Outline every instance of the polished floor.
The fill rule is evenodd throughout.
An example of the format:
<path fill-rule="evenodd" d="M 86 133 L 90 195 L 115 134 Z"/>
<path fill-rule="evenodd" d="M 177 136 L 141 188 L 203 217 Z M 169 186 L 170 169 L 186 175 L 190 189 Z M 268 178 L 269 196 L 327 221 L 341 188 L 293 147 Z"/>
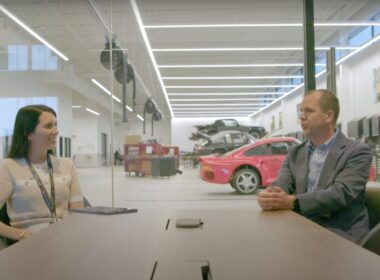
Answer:
<path fill-rule="evenodd" d="M 94 206 L 97 205 L 112 206 L 112 193 L 114 193 L 114 206 L 119 207 L 129 207 L 141 209 L 154 209 L 158 208 L 173 209 L 226 209 L 253 208 L 257 207 L 256 195 L 239 195 L 228 185 L 221 185 L 208 183 L 201 180 L 198 175 L 199 171 L 198 168 L 182 167 L 183 175 L 178 174 L 171 177 L 160 178 L 127 176 L 122 166 L 116 166 L 114 169 L 114 190 L 112 190 L 112 184 L 111 167 L 93 168 L 78 168 L 79 177 L 83 193 Z M 368 185 L 380 187 L 380 182 L 369 182 Z"/>
<path fill-rule="evenodd" d="M 183 175 L 178 174 L 168 178 L 160 178 L 127 176 L 122 166 L 118 166 L 114 168 L 114 206 L 123 207 L 131 207 L 141 209 L 153 209 L 157 208 L 174 209 L 202 209 L 211 208 L 215 209 L 238 208 L 257 208 L 256 195 L 239 195 L 228 185 L 223 185 L 211 184 L 203 181 L 198 177 L 199 170 L 196 168 L 181 168 Z M 102 168 L 79 168 L 78 172 L 83 193 L 93 205 L 99 205 L 112 206 L 112 179 L 110 166 Z"/>

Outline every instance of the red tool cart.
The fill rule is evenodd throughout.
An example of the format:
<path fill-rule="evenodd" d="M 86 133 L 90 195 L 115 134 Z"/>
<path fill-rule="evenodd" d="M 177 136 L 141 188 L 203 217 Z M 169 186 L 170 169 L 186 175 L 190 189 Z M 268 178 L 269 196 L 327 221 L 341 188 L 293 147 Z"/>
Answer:
<path fill-rule="evenodd" d="M 170 156 L 174 156 L 175 158 L 176 165 L 175 165 L 177 169 L 179 168 L 180 158 L 179 147 L 177 146 L 162 146 L 161 149 L 160 155 Z"/>
<path fill-rule="evenodd" d="M 131 175 L 131 172 L 134 172 L 135 175 L 150 176 L 152 175 L 152 159 L 160 154 L 161 145 L 156 143 L 141 143 L 137 144 L 125 145 L 125 158 L 124 165 L 127 175 Z"/>
<path fill-rule="evenodd" d="M 139 144 L 126 144 L 124 147 L 124 168 L 128 175 L 132 172 L 136 173 L 135 174 L 135 175 L 139 175 L 140 167 L 140 148 Z"/>

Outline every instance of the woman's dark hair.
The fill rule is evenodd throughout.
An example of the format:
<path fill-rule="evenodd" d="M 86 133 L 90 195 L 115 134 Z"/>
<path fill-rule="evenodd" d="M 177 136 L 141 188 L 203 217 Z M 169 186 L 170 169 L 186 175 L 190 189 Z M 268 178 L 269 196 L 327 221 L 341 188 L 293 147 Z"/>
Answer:
<path fill-rule="evenodd" d="M 8 154 L 8 158 L 22 158 L 27 157 L 29 148 L 28 135 L 34 131 L 39 122 L 40 115 L 44 112 L 51 112 L 56 118 L 56 112 L 51 108 L 45 105 L 30 105 L 20 108 L 16 116 L 14 128 L 12 141 L 10 151 Z"/>

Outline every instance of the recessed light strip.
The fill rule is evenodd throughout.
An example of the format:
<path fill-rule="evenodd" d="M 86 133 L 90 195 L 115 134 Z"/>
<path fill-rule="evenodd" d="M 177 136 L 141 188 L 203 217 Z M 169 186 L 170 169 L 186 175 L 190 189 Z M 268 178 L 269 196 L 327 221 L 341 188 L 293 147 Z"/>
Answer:
<path fill-rule="evenodd" d="M 262 101 L 269 100 L 276 100 L 276 98 L 267 98 L 258 97 L 254 98 L 202 98 L 192 99 L 194 98 L 189 99 L 183 98 L 185 99 L 170 99 L 171 102 L 178 102 L 184 101 L 182 102 L 195 101 L 249 101 L 258 100 Z"/>
<path fill-rule="evenodd" d="M 239 110 L 223 111 L 219 110 L 213 111 L 201 111 L 197 110 L 191 111 L 184 111 L 180 110 L 182 111 L 174 111 L 174 114 L 193 114 L 200 113 L 198 114 L 204 113 L 208 113 L 212 114 L 217 113 L 237 113 L 248 114 L 252 114 L 253 111 L 256 111 L 254 110 Z"/>
<path fill-rule="evenodd" d="M 276 75 L 272 76 L 240 76 L 242 77 L 236 76 L 226 77 L 216 76 L 210 77 L 212 76 L 206 77 L 208 76 L 200 77 L 189 77 L 191 76 L 185 77 L 162 77 L 163 80 L 244 80 L 269 79 L 301 79 L 305 78 L 301 75 L 280 75 L 274 76 Z"/>
<path fill-rule="evenodd" d="M 178 107 L 195 107 L 199 106 L 201 107 L 208 106 L 212 107 L 219 106 L 223 106 L 228 107 L 233 106 L 231 107 L 238 106 L 262 106 L 268 105 L 268 103 L 236 103 L 230 104 L 232 103 L 222 104 L 197 104 L 191 103 L 189 104 L 172 104 L 173 108 Z"/>
<path fill-rule="evenodd" d="M 336 62 L 336 65 L 339 65 L 350 58 L 366 48 L 380 40 L 380 35 L 377 35 L 377 36 L 373 38 L 361 46 L 361 47 L 347 55 L 341 59 Z"/>
<path fill-rule="evenodd" d="M 361 46 L 358 49 L 344 57 L 338 61 L 337 60 L 336 65 L 340 65 L 341 64 L 345 61 L 352 57 L 356 54 L 362 51 L 373 44 L 378 42 L 379 40 L 380 42 L 380 35 L 377 35 L 377 36 L 373 38 Z M 304 82 L 298 86 L 298 87 L 291 90 L 279 98 L 275 101 L 256 112 L 251 114 L 249 117 L 251 117 L 265 110 L 274 104 L 285 98 L 296 91 L 304 86 Z M 323 70 L 316 75 L 316 79 L 317 78 L 321 76 L 326 73 L 326 70 Z"/>
<path fill-rule="evenodd" d="M 146 46 L 152 63 L 159 81 L 166 100 L 171 116 L 173 116 L 173 114 L 170 102 L 163 82 L 160 71 L 159 72 L 158 66 L 153 53 L 144 25 L 137 5 L 135 0 L 131 0 L 131 2 L 132 8 L 134 13 L 141 33 Z"/>
<path fill-rule="evenodd" d="M 222 111 L 224 112 L 225 110 L 232 111 L 237 111 L 235 110 L 243 111 L 247 111 L 251 110 L 252 112 L 252 108 L 260 107 L 261 108 L 263 106 L 247 106 L 249 107 L 239 108 L 226 108 L 222 107 L 222 108 L 217 107 L 217 108 L 212 107 L 208 108 L 177 108 L 173 109 L 173 112 L 184 111 L 208 111 L 206 110 L 215 111 Z"/>
<path fill-rule="evenodd" d="M 101 115 L 97 112 L 91 109 L 87 108 L 86 107 L 86 111 L 87 111 L 97 116 Z"/>
<path fill-rule="evenodd" d="M 216 85 L 213 85 L 209 86 L 166 86 L 166 88 L 179 88 L 183 89 L 194 88 L 293 88 L 299 86 L 297 85 L 238 85 L 224 86 Z"/>
<path fill-rule="evenodd" d="M 23 22 L 14 15 L 3 6 L 0 3 L 0 11 L 1 11 L 10 18 L 21 27 L 35 38 L 46 46 L 64 60 L 67 61 L 70 59 L 67 57 L 57 49 L 39 35 L 29 27 Z"/>
<path fill-rule="evenodd" d="M 231 93 L 168 93 L 168 96 L 216 96 L 237 96 L 239 95 L 244 96 L 246 95 L 251 96 L 259 95 L 257 96 L 264 95 L 282 95 L 286 93 L 287 92 L 256 92 L 252 93 L 248 92 L 235 92 Z"/>
<path fill-rule="evenodd" d="M 256 24 L 254 23 L 252 24 L 199 24 L 177 25 L 146 25 L 145 28 L 148 29 L 165 29 L 188 28 L 224 28 L 229 27 L 233 28 L 246 27 L 301 27 L 304 25 L 301 23 L 260 23 Z M 380 26 L 380 22 L 318 22 L 313 24 L 314 26 L 323 27 L 328 27 L 351 26 Z"/>
<path fill-rule="evenodd" d="M 153 52 L 216 52 L 237 51 L 241 51 L 239 52 L 246 51 L 304 51 L 304 47 L 257 47 L 255 48 L 162 48 L 152 49 Z M 354 50 L 358 48 L 359 47 L 345 46 L 341 46 L 343 47 L 336 46 L 338 47 L 334 47 L 338 50 Z M 319 51 L 320 50 L 328 50 L 331 48 L 329 47 L 315 47 L 315 50 Z"/>
<path fill-rule="evenodd" d="M 95 79 L 91 79 L 91 81 L 101 89 L 107 94 L 111 96 L 111 92 L 105 87 Z M 119 103 L 121 103 L 121 100 L 114 95 L 112 95 L 112 98 L 118 102 Z"/>
<path fill-rule="evenodd" d="M 72 105 L 72 108 L 76 109 L 77 108 L 81 108 L 81 106 L 79 105 Z"/>
<path fill-rule="evenodd" d="M 127 105 L 126 104 L 126 109 L 127 109 L 131 112 L 133 112 L 132 108 L 131 108 Z"/>
<path fill-rule="evenodd" d="M 188 108 L 182 106 L 180 107 L 176 107 L 176 105 L 173 106 L 173 111 L 178 110 L 208 110 L 206 109 L 215 110 L 237 110 L 235 109 L 243 110 L 255 108 L 261 108 L 265 106 L 263 105 L 259 105 L 253 104 L 255 105 L 250 104 L 242 105 L 238 108 L 236 108 L 228 106 L 230 104 L 220 104 L 217 106 L 210 104 L 206 105 L 204 106 L 196 108 L 191 108 L 193 107 L 197 107 L 197 105 L 191 106 Z"/>
<path fill-rule="evenodd" d="M 270 63 L 266 64 L 206 64 L 182 65 L 159 65 L 156 67 L 161 68 L 248 68 L 275 67 L 304 67 L 303 63 Z M 326 66 L 326 64 L 321 63 L 317 63 L 314 65 L 319 66 Z"/>
<path fill-rule="evenodd" d="M 142 116 L 138 115 L 136 116 L 142 121 L 144 121 L 144 118 Z"/>

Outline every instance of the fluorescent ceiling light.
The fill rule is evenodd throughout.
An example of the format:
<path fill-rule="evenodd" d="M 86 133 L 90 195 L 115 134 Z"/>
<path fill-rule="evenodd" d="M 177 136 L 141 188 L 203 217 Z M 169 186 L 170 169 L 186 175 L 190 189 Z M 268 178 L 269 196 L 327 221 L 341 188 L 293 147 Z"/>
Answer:
<path fill-rule="evenodd" d="M 235 85 L 227 86 L 213 85 L 211 86 L 166 86 L 166 88 L 180 88 L 184 89 L 191 88 L 293 88 L 299 86 L 297 85 Z"/>
<path fill-rule="evenodd" d="M 380 22 L 330 22 L 326 22 L 324 23 L 317 23 L 313 24 L 316 26 L 323 27 L 331 27 L 348 26 L 358 26 L 356 27 L 365 26 L 380 26 Z"/>
<path fill-rule="evenodd" d="M 35 32 L 23 22 L 14 15 L 3 6 L 0 3 L 0 11 L 1 11 L 14 21 L 16 23 L 30 34 L 35 38 L 46 46 L 50 49 L 60 57 L 64 60 L 66 61 L 70 60 L 66 56 L 48 42 Z"/>
<path fill-rule="evenodd" d="M 287 23 L 267 24 L 263 23 L 265 24 L 203 24 L 181 25 L 146 25 L 145 28 L 148 29 L 157 29 L 188 28 L 214 28 L 235 27 L 295 27 L 302 26 L 302 23 Z"/>
<path fill-rule="evenodd" d="M 131 108 L 127 105 L 126 104 L 126 109 L 127 109 L 131 112 L 133 112 L 132 108 Z"/>
<path fill-rule="evenodd" d="M 91 81 L 95 84 L 107 94 L 111 96 L 111 92 L 101 84 L 95 79 L 91 79 Z M 121 103 L 121 100 L 114 95 L 112 95 L 112 98 L 118 102 L 119 103 Z"/>
<path fill-rule="evenodd" d="M 235 108 L 232 110 L 222 110 L 218 108 L 209 109 L 211 108 L 205 109 L 198 109 L 184 110 L 189 108 L 186 108 L 184 109 L 173 110 L 174 113 L 185 113 L 194 112 L 205 113 L 210 112 L 212 113 L 219 112 L 223 113 L 221 112 L 229 113 L 234 112 L 251 113 L 255 110 L 251 108 L 248 109 L 242 110 L 238 109 L 240 108 Z"/>
<path fill-rule="evenodd" d="M 144 29 L 166 29 L 187 28 L 221 28 L 230 27 L 234 28 L 239 27 L 301 27 L 304 25 L 301 23 L 255 23 L 251 24 L 199 24 L 177 25 L 146 25 Z M 314 26 L 323 27 L 328 27 L 351 26 L 380 26 L 380 22 L 318 22 L 313 24 Z"/>
<path fill-rule="evenodd" d="M 342 64 L 342 63 L 368 47 L 377 42 L 380 40 L 380 35 L 377 35 L 377 36 L 367 42 L 361 46 L 356 50 L 347 55 L 338 61 L 336 62 L 336 66 Z M 274 104 L 285 98 L 291 94 L 304 86 L 304 82 L 302 84 L 286 93 L 275 101 L 273 103 L 269 104 L 263 108 L 256 112 L 251 114 L 249 117 L 251 117 L 265 110 Z M 317 78 L 321 76 L 326 73 L 326 70 L 323 70 L 316 75 L 316 79 Z"/>
<path fill-rule="evenodd" d="M 254 93 L 244 92 L 236 93 L 169 93 L 168 96 L 236 96 L 240 95 L 242 96 L 246 95 L 250 96 L 259 95 L 282 95 L 286 93 L 287 92 L 256 92 Z"/>
<path fill-rule="evenodd" d="M 215 111 L 237 111 L 235 110 L 244 111 L 252 111 L 252 107 L 244 108 L 245 109 L 239 108 L 221 108 L 217 107 L 219 108 L 179 108 L 173 109 L 174 112 L 183 111 L 183 112 L 188 111 L 208 111 L 206 110 Z"/>
<path fill-rule="evenodd" d="M 245 103 L 236 103 L 232 104 L 228 103 L 224 104 L 196 104 L 193 103 L 189 104 L 172 104 L 173 108 L 176 107 L 190 107 L 195 106 L 193 107 L 202 106 L 200 107 L 207 106 L 213 107 L 216 106 L 223 106 L 228 107 L 233 106 L 231 107 L 238 106 L 259 106 L 263 105 L 264 106 L 269 104 L 267 103 L 249 103 L 251 104 Z"/>
<path fill-rule="evenodd" d="M 136 116 L 142 121 L 144 121 L 144 118 L 139 115 Z"/>
<path fill-rule="evenodd" d="M 173 111 L 178 110 L 224 110 L 250 110 L 253 108 L 260 108 L 264 107 L 260 105 L 259 106 L 253 105 L 240 106 L 239 108 L 229 107 L 223 107 L 226 105 L 222 104 L 216 108 L 211 105 L 209 106 L 205 106 L 201 107 L 193 106 L 197 108 L 195 108 L 177 107 L 173 106 Z"/>
<path fill-rule="evenodd" d="M 234 113 L 222 114 L 224 113 L 212 114 L 201 113 L 191 114 L 178 114 L 176 113 L 174 117 L 177 118 L 181 117 L 186 118 L 184 117 L 199 118 L 203 117 L 201 118 L 208 117 L 206 118 L 219 117 L 227 117 L 225 116 L 232 117 L 247 117 L 250 115 L 246 113 Z"/>
<path fill-rule="evenodd" d="M 207 98 L 189 99 L 170 99 L 171 102 L 184 101 L 184 102 L 193 101 L 250 101 L 254 99 L 261 100 L 259 101 L 270 100 L 274 100 L 277 98 L 265 98 L 258 97 L 254 98 Z"/>
<path fill-rule="evenodd" d="M 147 49 L 152 63 L 159 81 L 166 100 L 171 116 L 173 116 L 173 114 L 169 99 L 166 90 L 165 86 L 164 86 L 160 71 L 159 72 L 158 66 L 153 53 L 148 37 L 146 33 L 138 7 L 135 0 L 131 0 L 131 2 L 132 8 L 134 13 L 141 33 Z"/>
<path fill-rule="evenodd" d="M 91 109 L 87 108 L 86 107 L 86 111 L 87 111 L 97 116 L 101 115 L 97 112 Z"/>
<path fill-rule="evenodd" d="M 339 65 L 350 58 L 366 48 L 380 40 L 380 35 L 377 35 L 377 36 L 367 42 L 361 46 L 356 50 L 350 53 L 338 61 L 337 60 L 336 65 Z"/>
<path fill-rule="evenodd" d="M 257 47 L 255 48 L 164 48 L 152 49 L 153 52 L 215 52 L 236 51 L 302 51 L 305 49 L 302 47 Z M 349 46 L 341 47 L 337 46 L 339 47 L 335 47 L 335 49 L 340 50 L 354 50 L 358 48 L 359 47 L 351 47 Z M 329 47 L 315 47 L 315 50 L 328 50 L 331 48 Z"/>
<path fill-rule="evenodd" d="M 72 108 L 81 108 L 81 106 L 79 105 L 72 105 Z"/>
<path fill-rule="evenodd" d="M 301 75 L 274 75 L 272 76 L 240 76 L 242 77 L 236 76 L 230 76 L 224 77 L 216 76 L 210 77 L 212 76 L 206 77 L 208 76 L 200 77 L 162 77 L 163 80 L 234 80 L 236 79 L 241 80 L 248 79 L 246 80 L 257 79 L 301 79 L 305 78 Z"/>
<path fill-rule="evenodd" d="M 270 63 L 268 64 L 211 64 L 189 65 L 158 65 L 158 68 L 253 68 L 258 67 L 256 68 L 265 67 L 304 67 L 303 63 Z M 321 63 L 317 63 L 314 65 L 319 66 L 326 66 L 326 64 Z"/>

